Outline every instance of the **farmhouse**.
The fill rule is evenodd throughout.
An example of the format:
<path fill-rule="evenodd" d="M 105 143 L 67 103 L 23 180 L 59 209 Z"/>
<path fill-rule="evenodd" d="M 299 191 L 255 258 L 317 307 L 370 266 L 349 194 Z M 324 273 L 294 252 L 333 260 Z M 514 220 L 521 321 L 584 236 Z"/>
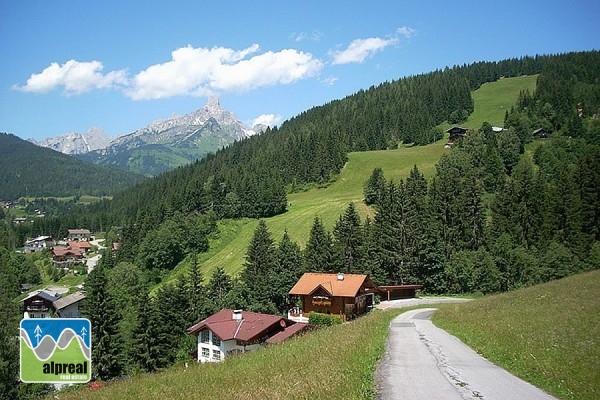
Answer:
<path fill-rule="evenodd" d="M 357 274 L 305 273 L 290 291 L 288 295 L 300 297 L 301 307 L 290 311 L 287 316 L 293 320 L 301 322 L 308 322 L 308 316 L 311 311 L 341 316 L 345 320 L 350 319 L 369 310 L 374 305 L 374 294 L 378 292 L 378 287 L 365 275 Z"/>
<path fill-rule="evenodd" d="M 84 257 L 83 251 L 78 248 L 72 248 L 69 246 L 54 246 L 52 250 L 53 256 L 53 260 L 54 264 L 68 264 L 81 263 Z"/>
<path fill-rule="evenodd" d="M 48 248 L 52 247 L 55 243 L 54 239 L 50 236 L 38 236 L 38 237 L 25 241 L 24 251 L 25 253 L 38 252 Z"/>
<path fill-rule="evenodd" d="M 64 318 L 80 318 L 80 311 L 79 309 L 83 300 L 86 298 L 86 293 L 79 291 L 64 297 L 58 299 L 53 302 L 53 306 L 56 312 L 57 316 Z"/>
<path fill-rule="evenodd" d="M 304 330 L 309 325 L 304 323 L 298 323 L 289 319 L 279 316 L 239 310 L 223 309 L 187 329 L 188 333 L 198 336 L 197 356 L 197 362 L 218 362 L 222 360 L 228 355 L 240 353 L 262 346 L 266 343 L 277 343 L 297 334 Z"/>
<path fill-rule="evenodd" d="M 533 137 L 540 139 L 548 138 L 549 137 L 549 133 L 543 128 L 538 128 L 532 132 Z"/>
<path fill-rule="evenodd" d="M 87 229 L 69 229 L 68 232 L 67 240 L 70 241 L 89 241 L 91 237 L 91 232 Z"/>
<path fill-rule="evenodd" d="M 26 298 L 22 299 L 24 312 L 23 314 L 23 318 L 51 318 L 55 312 L 55 309 L 53 303 L 61 297 L 61 294 L 57 292 L 53 292 L 45 290 L 31 292 Z"/>
<path fill-rule="evenodd" d="M 454 141 L 462 138 L 465 136 L 468 129 L 463 127 L 458 126 L 454 126 L 445 131 L 449 133 L 449 137 L 448 142 L 450 144 L 454 142 Z"/>
<path fill-rule="evenodd" d="M 21 301 L 23 304 L 23 318 L 50 318 L 54 317 L 69 318 L 80 318 L 79 307 L 86 296 L 84 292 L 79 291 L 67 296 L 63 297 L 60 292 L 49 289 L 43 289 L 31 292 Z"/>

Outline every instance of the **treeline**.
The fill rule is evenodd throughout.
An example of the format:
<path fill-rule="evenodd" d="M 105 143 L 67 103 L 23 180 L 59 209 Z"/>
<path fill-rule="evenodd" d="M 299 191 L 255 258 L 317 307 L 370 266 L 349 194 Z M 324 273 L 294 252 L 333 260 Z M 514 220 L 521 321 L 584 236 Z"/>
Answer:
<path fill-rule="evenodd" d="M 75 158 L 55 151 L 37 146 L 10 134 L 0 133 L 0 200 L 15 200 L 21 197 L 64 197 L 80 195 L 105 196 L 114 194 L 143 180 L 142 176 L 127 172 L 86 163 Z"/>

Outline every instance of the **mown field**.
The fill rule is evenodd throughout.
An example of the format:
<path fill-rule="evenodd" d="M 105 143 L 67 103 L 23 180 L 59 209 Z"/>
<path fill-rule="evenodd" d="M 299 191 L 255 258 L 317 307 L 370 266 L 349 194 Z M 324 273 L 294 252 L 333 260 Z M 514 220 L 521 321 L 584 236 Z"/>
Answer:
<path fill-rule="evenodd" d="M 375 167 L 381 167 L 387 179 L 398 180 L 406 177 L 415 164 L 427 178 L 435 173 L 435 165 L 445 150 L 446 138 L 428 146 L 412 147 L 401 146 L 398 149 L 355 153 L 350 153 L 348 162 L 334 183 L 325 188 L 313 188 L 303 192 L 288 195 L 289 206 L 287 213 L 265 220 L 274 240 L 278 242 L 286 229 L 291 238 L 303 248 L 307 240 L 314 218 L 318 216 L 323 222 L 327 229 L 331 229 L 339 217 L 352 201 L 363 218 L 372 214 L 372 210 L 363 204 L 363 187 Z M 219 222 L 220 234 L 211 240 L 211 251 L 200 256 L 199 260 L 204 276 L 209 276 L 216 267 L 221 266 L 231 275 L 236 275 L 242 270 L 246 251 L 258 221 L 247 219 Z M 487 83 L 473 93 L 475 110 L 463 125 L 472 128 L 479 128 L 483 121 L 489 121 L 493 125 L 503 125 L 505 111 L 515 104 L 520 91 L 525 89 L 534 90 L 537 76 L 524 76 L 515 78 L 507 78 L 491 83 Z M 169 279 L 174 279 L 189 268 L 189 260 L 177 267 Z"/>
<path fill-rule="evenodd" d="M 585 400 L 600 400 L 600 269 L 524 289 L 483 298 L 459 305 L 449 304 L 439 305 L 433 320 L 435 324 L 456 336 L 472 348 L 491 361 L 527 381 L 562 399 Z"/>

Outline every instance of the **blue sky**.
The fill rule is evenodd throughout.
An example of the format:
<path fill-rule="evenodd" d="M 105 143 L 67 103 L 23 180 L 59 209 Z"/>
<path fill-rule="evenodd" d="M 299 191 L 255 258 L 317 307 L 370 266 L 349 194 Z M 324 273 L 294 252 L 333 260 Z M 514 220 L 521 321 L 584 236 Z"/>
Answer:
<path fill-rule="evenodd" d="M 84 132 L 93 127 L 101 128 L 111 136 L 127 134 L 156 120 L 188 113 L 204 105 L 208 95 L 220 95 L 221 104 L 248 124 L 258 121 L 278 124 L 313 106 L 319 105 L 380 83 L 457 64 L 498 60 L 529 55 L 600 49 L 600 2 L 596 1 L 406 1 L 260 1 L 142 1 L 0 0 L 0 132 L 8 132 L 24 138 L 40 139 L 72 132 Z"/>

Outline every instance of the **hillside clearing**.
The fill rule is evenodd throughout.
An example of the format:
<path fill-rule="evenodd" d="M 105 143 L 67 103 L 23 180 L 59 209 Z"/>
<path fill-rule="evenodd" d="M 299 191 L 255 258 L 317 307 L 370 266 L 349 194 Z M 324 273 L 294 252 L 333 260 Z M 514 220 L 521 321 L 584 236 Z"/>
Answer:
<path fill-rule="evenodd" d="M 354 153 L 348 154 L 348 162 L 335 181 L 326 188 L 313 188 L 304 192 L 288 194 L 288 212 L 265 220 L 275 242 L 279 241 L 286 229 L 291 239 L 295 241 L 303 248 L 307 240 L 315 217 L 319 217 L 327 229 L 332 229 L 338 218 L 352 201 L 362 217 L 372 216 L 372 210 L 363 203 L 363 187 L 375 167 L 383 168 L 386 179 L 396 181 L 407 176 L 415 164 L 427 178 L 435 174 L 435 165 L 445 150 L 446 138 L 427 146 L 407 147 L 401 146 L 397 149 Z M 220 236 L 211 241 L 211 250 L 199 257 L 202 272 L 206 278 L 219 266 L 232 275 L 237 275 L 243 268 L 246 251 L 258 221 L 249 219 L 219 222 Z M 513 78 L 505 78 L 495 82 L 485 84 L 479 89 L 473 92 L 475 110 L 465 125 L 472 128 L 478 128 L 485 119 L 489 120 L 494 124 L 502 125 L 505 111 L 515 104 L 520 90 L 528 89 L 532 91 L 535 87 L 537 75 Z M 178 267 L 168 280 L 172 279 L 188 269 L 189 261 Z"/>

